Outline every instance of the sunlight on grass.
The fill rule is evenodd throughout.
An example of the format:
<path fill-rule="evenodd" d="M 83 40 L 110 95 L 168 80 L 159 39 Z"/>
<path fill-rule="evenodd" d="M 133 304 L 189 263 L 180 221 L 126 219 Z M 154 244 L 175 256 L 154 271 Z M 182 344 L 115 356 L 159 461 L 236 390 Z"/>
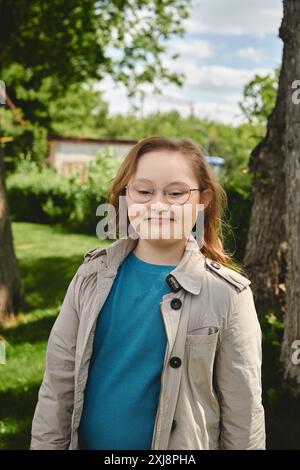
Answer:
<path fill-rule="evenodd" d="M 54 256 L 58 257 L 63 256 L 83 255 L 88 250 L 97 246 L 104 246 L 108 244 L 106 240 L 100 240 L 96 235 L 92 236 L 77 234 L 62 233 L 59 228 L 40 224 L 20 223 L 13 223 L 13 233 L 17 251 L 18 258 L 28 257 L 33 258 L 49 257 Z"/>
<path fill-rule="evenodd" d="M 97 246 L 106 246 L 112 242 L 108 240 L 101 240 L 94 236 L 64 233 L 57 227 L 27 223 L 13 223 L 13 236 L 26 296 L 27 308 L 18 314 L 14 322 L 8 326 L 0 328 L 0 333 L 6 343 L 6 364 L 0 366 L 0 449 L 29 449 L 32 418 L 37 401 L 37 396 L 44 372 L 46 347 L 50 331 L 61 306 L 68 285 L 76 270 L 83 260 L 83 253 Z"/>

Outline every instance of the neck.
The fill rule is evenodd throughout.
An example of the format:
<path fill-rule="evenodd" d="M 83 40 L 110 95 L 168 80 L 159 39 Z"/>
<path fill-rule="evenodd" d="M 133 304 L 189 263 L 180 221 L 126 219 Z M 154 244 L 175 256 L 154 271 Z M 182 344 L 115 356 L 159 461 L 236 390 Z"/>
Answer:
<path fill-rule="evenodd" d="M 159 240 L 139 239 L 137 244 L 133 252 L 141 259 L 146 262 L 163 265 L 177 265 L 181 259 L 185 250 L 185 246 L 187 241 L 186 239 L 174 240 Z"/>

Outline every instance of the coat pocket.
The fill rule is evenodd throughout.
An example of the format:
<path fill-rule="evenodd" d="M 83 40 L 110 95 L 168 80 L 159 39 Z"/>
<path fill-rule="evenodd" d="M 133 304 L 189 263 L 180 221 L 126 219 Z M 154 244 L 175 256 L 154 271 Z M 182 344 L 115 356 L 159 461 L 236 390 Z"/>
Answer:
<path fill-rule="evenodd" d="M 187 346 L 200 344 L 217 343 L 219 336 L 219 327 L 215 326 L 206 326 L 208 327 L 203 327 L 195 329 L 192 330 L 187 333 L 186 338 L 186 344 Z"/>
<path fill-rule="evenodd" d="M 214 389 L 214 368 L 219 339 L 220 327 L 210 326 L 189 331 L 186 337 L 185 356 L 185 365 L 184 376 L 186 387 L 186 392 L 189 399 L 189 409 L 192 414 L 194 423 L 193 435 L 195 440 L 201 444 L 196 448 L 214 449 L 218 448 L 218 441 L 220 425 L 220 407 L 218 397 Z"/>
<path fill-rule="evenodd" d="M 219 327 L 209 327 L 211 334 L 201 334 L 208 331 L 200 328 L 197 335 L 195 330 L 186 336 L 186 345 L 187 373 L 191 384 L 198 385 L 206 385 L 206 390 L 212 392 L 213 392 L 213 378 L 215 358 L 218 345 L 219 335 Z"/>

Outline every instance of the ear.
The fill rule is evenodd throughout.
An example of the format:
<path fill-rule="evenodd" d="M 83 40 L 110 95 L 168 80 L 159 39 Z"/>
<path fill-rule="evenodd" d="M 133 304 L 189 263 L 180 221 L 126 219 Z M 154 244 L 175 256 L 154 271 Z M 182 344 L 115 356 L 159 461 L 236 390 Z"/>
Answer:
<path fill-rule="evenodd" d="M 212 200 L 213 196 L 213 191 L 209 188 L 200 193 L 200 203 L 203 204 L 204 204 L 204 209 L 206 209 L 208 205 L 209 205 Z"/>

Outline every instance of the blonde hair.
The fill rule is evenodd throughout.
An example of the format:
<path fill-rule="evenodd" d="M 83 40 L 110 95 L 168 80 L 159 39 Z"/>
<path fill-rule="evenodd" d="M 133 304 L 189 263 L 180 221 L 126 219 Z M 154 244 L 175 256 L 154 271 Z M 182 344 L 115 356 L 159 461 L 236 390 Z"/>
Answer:
<path fill-rule="evenodd" d="M 156 150 L 169 150 L 179 152 L 187 158 L 199 183 L 199 187 L 201 192 L 209 188 L 212 190 L 212 199 L 209 205 L 204 209 L 204 238 L 201 252 L 207 257 L 239 271 L 243 271 L 232 259 L 230 254 L 225 252 L 223 245 L 224 238 L 222 228 L 223 225 L 230 226 L 222 220 L 227 204 L 227 194 L 218 181 L 205 156 L 204 152 L 199 145 L 189 138 L 172 138 L 158 135 L 146 138 L 139 141 L 132 147 L 122 162 L 114 179 L 108 191 L 107 202 L 113 205 L 116 211 L 116 233 L 119 238 L 119 196 L 124 194 L 125 187 L 132 176 L 136 171 L 139 158 L 146 153 Z M 127 228 L 130 222 L 127 214 Z"/>

